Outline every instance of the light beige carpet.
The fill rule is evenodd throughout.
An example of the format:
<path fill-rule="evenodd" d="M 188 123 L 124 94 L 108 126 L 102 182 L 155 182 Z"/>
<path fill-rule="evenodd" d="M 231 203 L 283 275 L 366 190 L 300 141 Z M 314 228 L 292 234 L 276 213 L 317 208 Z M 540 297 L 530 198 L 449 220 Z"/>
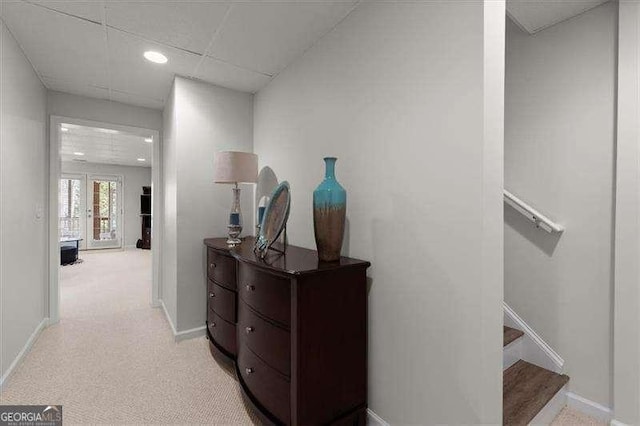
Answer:
<path fill-rule="evenodd" d="M 586 415 L 574 409 L 567 407 L 565 407 L 552 422 L 552 426 L 575 426 L 579 425 L 586 426 L 605 426 L 608 424 Z"/>
<path fill-rule="evenodd" d="M 23 362 L 9 379 L 0 396 L 0 404 L 63 404 L 64 423 L 83 424 L 95 423 L 112 424 L 252 424 L 256 421 L 243 405 L 239 389 L 232 375 L 217 365 L 210 355 L 207 340 L 199 338 L 176 343 L 162 310 L 150 308 L 151 276 L 151 256 L 149 251 L 135 250 L 81 253 L 83 263 L 61 267 L 61 322 L 44 330 Z"/>

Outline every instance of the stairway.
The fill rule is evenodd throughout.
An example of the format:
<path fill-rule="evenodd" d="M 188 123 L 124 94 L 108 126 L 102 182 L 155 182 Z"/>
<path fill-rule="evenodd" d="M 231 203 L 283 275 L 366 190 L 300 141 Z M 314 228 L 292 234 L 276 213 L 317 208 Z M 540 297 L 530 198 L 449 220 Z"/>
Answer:
<path fill-rule="evenodd" d="M 525 425 L 530 423 L 554 398 L 569 381 L 569 376 L 558 374 L 520 359 L 508 367 L 503 373 L 503 425 Z M 524 333 L 519 330 L 504 326 L 503 350 L 506 351 L 511 347 L 518 344 Z"/>

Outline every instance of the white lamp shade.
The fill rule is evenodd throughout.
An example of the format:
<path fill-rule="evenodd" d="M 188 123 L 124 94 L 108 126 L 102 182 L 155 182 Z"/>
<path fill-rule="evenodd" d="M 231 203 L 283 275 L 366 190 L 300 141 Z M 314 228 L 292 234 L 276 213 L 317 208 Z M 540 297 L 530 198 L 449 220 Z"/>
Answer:
<path fill-rule="evenodd" d="M 258 168 L 258 158 L 256 154 L 243 152 L 226 151 L 216 153 L 214 160 L 214 181 L 217 183 L 253 183 L 257 182 Z"/>

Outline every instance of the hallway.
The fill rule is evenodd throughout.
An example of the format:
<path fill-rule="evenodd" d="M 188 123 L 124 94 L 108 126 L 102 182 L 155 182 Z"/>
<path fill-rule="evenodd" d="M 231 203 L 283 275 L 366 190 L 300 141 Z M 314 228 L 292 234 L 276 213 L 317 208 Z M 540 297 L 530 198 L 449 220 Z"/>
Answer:
<path fill-rule="evenodd" d="M 211 360 L 206 339 L 200 338 L 175 343 L 170 327 L 161 308 L 155 309 L 149 306 L 151 286 L 151 252 L 133 249 L 124 251 L 81 253 L 82 263 L 63 267 L 61 271 L 61 322 L 43 330 L 30 352 L 9 379 L 0 396 L 0 404 L 62 404 L 65 423 L 182 423 L 251 424 L 252 420 L 244 409 L 238 387 L 233 377 Z"/>

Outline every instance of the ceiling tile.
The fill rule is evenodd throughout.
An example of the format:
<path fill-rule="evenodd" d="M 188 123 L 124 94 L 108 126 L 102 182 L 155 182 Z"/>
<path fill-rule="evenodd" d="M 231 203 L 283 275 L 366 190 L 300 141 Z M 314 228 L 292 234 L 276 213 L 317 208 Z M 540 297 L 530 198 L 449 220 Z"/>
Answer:
<path fill-rule="evenodd" d="M 253 70 L 269 74 L 275 74 L 281 70 L 296 56 L 301 53 L 332 28 L 353 8 L 354 1 L 277 2 L 243 2 L 235 3 L 209 54 L 214 57 Z"/>
<path fill-rule="evenodd" d="M 27 2 L 42 7 L 54 10 L 63 13 L 100 23 L 102 22 L 102 7 L 100 1 L 92 0 L 76 0 L 72 1 L 66 0 L 24 0 Z"/>
<path fill-rule="evenodd" d="M 22 1 L 23 0 L 0 0 L 0 18 L 3 18 L 4 16 L 4 11 L 7 6 L 13 3 L 18 3 Z"/>
<path fill-rule="evenodd" d="M 569 1 L 529 0 L 507 0 L 507 12 L 512 19 L 521 27 L 528 32 L 532 34 L 536 32 L 575 16 L 601 4 L 605 3 L 610 0 L 591 0 Z"/>
<path fill-rule="evenodd" d="M 109 69 L 111 89 L 131 95 L 139 95 L 148 99 L 164 100 L 168 94 L 174 78 L 174 74 L 189 75 L 194 71 L 200 59 L 199 56 L 151 42 L 111 28 L 108 30 L 109 50 Z M 148 50 L 157 50 L 169 58 L 167 64 L 155 64 L 144 59 L 143 53 Z"/>
<path fill-rule="evenodd" d="M 226 63 L 209 57 L 205 57 L 194 77 L 210 83 L 240 91 L 254 93 L 267 85 L 271 78 L 270 76 L 260 73 L 255 72 Z"/>
<path fill-rule="evenodd" d="M 84 84 L 80 84 L 76 81 L 70 81 L 53 79 L 46 76 L 42 76 L 43 82 L 48 89 L 56 91 L 74 94 L 84 96 L 102 99 L 109 99 L 109 94 L 108 89 L 88 85 Z"/>
<path fill-rule="evenodd" d="M 127 104 L 149 108 L 162 110 L 164 105 L 165 99 L 163 98 L 157 98 L 123 92 L 116 90 L 111 90 L 111 100 Z"/>
<path fill-rule="evenodd" d="M 145 142 L 143 136 L 121 132 L 114 134 L 105 134 L 91 127 L 75 125 L 62 125 L 70 130 L 61 133 L 61 156 L 63 161 L 75 161 L 79 160 L 88 162 L 150 167 L 152 162 L 152 144 Z M 143 157 L 146 161 L 142 162 L 136 160 Z M 77 155 L 73 152 L 82 152 L 82 156 Z"/>
<path fill-rule="evenodd" d="M 229 0 L 205 0 L 171 1 L 149 0 L 131 1 L 109 0 L 34 0 L 24 1 L 0 0 L 0 12 L 5 22 L 48 87 L 54 90 L 116 101 L 158 109 L 162 108 L 176 74 L 195 78 L 224 87 L 252 93 L 264 87 L 277 72 L 334 26 L 351 10 L 355 0 L 237 1 L 230 6 Z M 170 61 L 164 65 L 152 64 L 141 56 L 145 50 L 156 50 L 165 54 Z M 105 27 L 97 22 L 102 20 L 104 12 L 109 27 L 105 34 Z M 208 49 L 208 54 L 204 56 L 190 52 L 204 52 Z M 213 47 L 210 41 L 219 29 Z"/>
<path fill-rule="evenodd" d="M 3 5 L 3 19 L 20 44 L 39 74 L 53 79 L 76 82 L 82 85 L 107 86 L 107 74 L 105 68 L 107 62 L 105 52 L 104 31 L 101 25 L 66 16 L 34 5 L 22 2 L 17 3 L 11 2 Z"/>
<path fill-rule="evenodd" d="M 203 54 L 210 42 L 216 30 L 221 23 L 229 6 L 229 1 L 161 1 L 149 2 L 115 1 L 107 2 L 107 25 L 115 27 L 172 46 Z"/>

